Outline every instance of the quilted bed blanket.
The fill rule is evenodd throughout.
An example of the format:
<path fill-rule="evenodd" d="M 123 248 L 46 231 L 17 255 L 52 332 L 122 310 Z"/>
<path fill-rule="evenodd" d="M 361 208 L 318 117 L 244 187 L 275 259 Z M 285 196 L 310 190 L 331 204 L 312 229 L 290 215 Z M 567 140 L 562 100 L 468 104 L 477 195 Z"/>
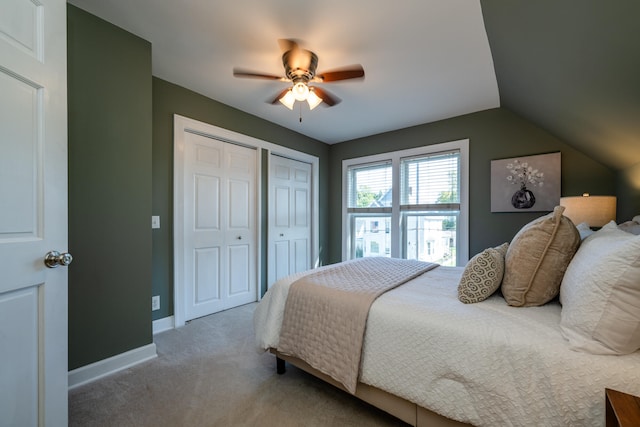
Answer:
<path fill-rule="evenodd" d="M 462 304 L 457 298 L 457 285 L 464 268 L 439 266 L 383 294 L 371 305 L 365 331 L 361 362 L 360 381 L 391 393 L 452 419 L 480 426 L 604 426 L 605 387 L 633 394 L 640 395 L 640 351 L 625 356 L 593 355 L 572 351 L 562 336 L 559 326 L 561 307 L 556 301 L 541 307 L 510 307 L 499 294 L 477 304 Z M 270 289 L 256 308 L 254 319 L 257 346 L 261 349 L 278 348 L 285 304 L 291 284 L 309 272 L 282 279 Z"/>
<path fill-rule="evenodd" d="M 285 307 L 278 350 L 284 354 L 301 358 L 313 367 L 342 383 L 349 392 L 355 393 L 359 372 L 363 339 L 370 305 L 383 293 L 400 285 L 437 266 L 437 264 L 410 260 L 377 257 L 354 260 L 304 276 L 291 285 Z"/>

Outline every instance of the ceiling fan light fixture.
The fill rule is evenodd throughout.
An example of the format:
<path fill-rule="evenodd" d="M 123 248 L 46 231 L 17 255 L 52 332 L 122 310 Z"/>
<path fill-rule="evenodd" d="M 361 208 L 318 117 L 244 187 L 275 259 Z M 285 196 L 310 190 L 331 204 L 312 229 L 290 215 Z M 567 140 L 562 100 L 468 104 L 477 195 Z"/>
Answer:
<path fill-rule="evenodd" d="M 298 82 L 294 84 L 292 91 L 294 96 L 296 100 L 301 101 L 306 101 L 309 94 L 309 88 L 305 82 Z"/>
<path fill-rule="evenodd" d="M 279 43 L 284 51 L 282 58 L 285 74 L 283 78 L 275 75 L 234 68 L 232 73 L 236 77 L 253 78 L 291 82 L 292 86 L 281 91 L 267 102 L 276 105 L 278 101 L 292 111 L 296 101 L 307 101 L 311 111 L 320 104 L 324 103 L 329 107 L 334 106 L 342 101 L 320 87 L 310 87 L 308 83 L 327 83 L 352 79 L 364 79 L 364 70 L 361 65 L 357 65 L 316 74 L 316 68 L 318 64 L 318 56 L 313 52 L 300 48 L 295 40 L 280 39 Z"/>
<path fill-rule="evenodd" d="M 291 89 L 286 92 L 284 96 L 282 96 L 279 100 L 282 104 L 288 108 L 288 109 L 293 110 L 294 102 L 295 104 L 296 99 Z"/>
<path fill-rule="evenodd" d="M 314 90 L 311 88 L 308 95 L 307 100 L 310 110 L 312 110 L 316 107 L 321 103 L 323 102 L 321 98 L 316 95 Z"/>

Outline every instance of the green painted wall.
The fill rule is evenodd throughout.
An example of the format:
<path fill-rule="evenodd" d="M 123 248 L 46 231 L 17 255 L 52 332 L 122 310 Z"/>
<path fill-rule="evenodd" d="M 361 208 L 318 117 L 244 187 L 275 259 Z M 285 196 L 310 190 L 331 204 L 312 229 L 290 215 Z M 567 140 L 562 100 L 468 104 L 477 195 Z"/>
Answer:
<path fill-rule="evenodd" d="M 576 147 L 589 156 L 616 170 L 623 170 L 640 162 L 640 82 L 637 74 L 640 67 L 640 27 L 637 20 L 640 15 L 640 2 L 636 0 L 593 1 L 573 0 L 499 1 L 493 0 L 480 0 L 483 18 L 493 60 L 500 96 L 500 105 L 520 115 Z"/>
<path fill-rule="evenodd" d="M 618 197 L 617 204 L 617 215 L 620 223 L 626 221 L 640 214 L 640 163 L 618 172 L 617 179 L 617 193 Z"/>
<path fill-rule="evenodd" d="M 75 259 L 69 270 L 69 370 L 73 369 L 152 343 L 152 331 L 150 305 L 151 285 L 151 227 L 152 109 L 151 44 L 73 6 L 68 5 L 68 94 L 69 128 L 69 249 Z"/>
<path fill-rule="evenodd" d="M 153 215 L 161 216 L 161 228 L 153 230 L 153 295 L 159 295 L 161 299 L 161 309 L 152 313 L 154 320 L 173 315 L 173 126 L 174 114 L 177 114 L 319 157 L 319 184 L 320 188 L 319 201 L 321 207 L 326 206 L 329 198 L 328 174 L 329 166 L 329 146 L 325 144 L 223 104 L 179 86 L 154 77 L 153 82 Z M 321 251 L 321 257 L 326 263 L 329 237 L 328 217 L 321 208 L 319 228 L 319 236 Z M 263 235 L 261 245 L 263 252 L 262 265 L 263 291 L 266 291 L 266 220 L 263 216 L 262 223 Z M 263 156 L 263 192 L 267 189 L 266 162 Z M 263 200 L 262 212 L 266 213 L 266 196 Z"/>
<path fill-rule="evenodd" d="M 330 146 L 215 101 L 184 88 L 151 76 L 151 44 L 70 5 L 68 9 L 69 107 L 69 247 L 75 258 L 70 270 L 69 309 L 69 368 L 73 369 L 151 343 L 151 321 L 173 315 L 173 115 L 178 114 L 317 156 L 320 160 L 320 235 L 321 259 L 324 264 L 339 261 L 341 254 L 341 163 L 343 159 L 461 139 L 470 138 L 470 255 L 510 239 L 518 229 L 542 213 L 490 213 L 490 160 L 519 156 L 562 151 L 562 195 L 578 195 L 585 191 L 595 194 L 623 194 L 623 211 L 638 215 L 638 167 L 616 173 L 574 149 L 561 140 L 504 108 L 494 109 L 342 143 Z M 161 309 L 151 313 L 150 295 L 161 295 Z M 150 215 L 161 216 L 161 229 L 150 230 Z M 266 234 L 260 243 L 263 251 L 262 266 L 266 266 Z M 266 157 L 263 151 L 263 171 L 266 175 Z M 262 218 L 262 230 L 266 233 L 266 220 Z M 263 179 L 262 192 L 266 191 L 267 181 Z M 262 209 L 266 213 L 266 197 Z"/>
<path fill-rule="evenodd" d="M 490 213 L 490 160 L 561 151 L 562 160 L 561 195 L 577 195 L 587 192 L 595 195 L 616 193 L 616 175 L 612 170 L 594 161 L 557 138 L 504 108 L 498 108 L 355 140 L 331 146 L 330 187 L 330 228 L 332 235 L 339 236 L 341 231 L 342 160 L 362 156 L 463 139 L 470 139 L 470 257 L 490 246 L 494 246 L 510 240 L 522 226 L 543 213 Z M 341 239 L 332 239 L 330 243 L 330 262 L 338 262 L 341 256 Z"/>

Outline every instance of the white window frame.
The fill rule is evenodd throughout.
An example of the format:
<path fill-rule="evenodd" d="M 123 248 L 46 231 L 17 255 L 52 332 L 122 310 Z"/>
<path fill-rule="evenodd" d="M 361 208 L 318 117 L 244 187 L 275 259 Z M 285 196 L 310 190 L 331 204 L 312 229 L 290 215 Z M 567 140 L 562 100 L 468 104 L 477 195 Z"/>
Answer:
<path fill-rule="evenodd" d="M 363 164 L 390 161 L 392 165 L 392 187 L 391 232 L 391 258 L 402 258 L 402 244 L 400 198 L 400 163 L 402 158 L 435 154 L 443 152 L 460 151 L 460 169 L 459 173 L 460 185 L 460 212 L 458 217 L 457 232 L 456 265 L 463 266 L 467 263 L 469 256 L 469 139 L 455 141 L 436 144 L 415 148 L 349 159 L 342 161 L 342 261 L 348 260 L 351 252 L 351 226 L 348 213 L 348 171 L 349 167 Z"/>

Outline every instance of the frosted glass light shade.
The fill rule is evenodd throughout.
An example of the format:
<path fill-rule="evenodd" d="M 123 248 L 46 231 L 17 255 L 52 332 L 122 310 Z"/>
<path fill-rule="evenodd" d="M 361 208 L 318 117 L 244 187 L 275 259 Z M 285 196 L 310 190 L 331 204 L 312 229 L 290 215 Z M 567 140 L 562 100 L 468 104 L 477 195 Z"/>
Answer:
<path fill-rule="evenodd" d="M 316 107 L 321 103 L 322 103 L 322 99 L 316 95 L 314 91 L 312 89 L 307 97 L 307 101 L 311 110 L 312 110 Z"/>
<path fill-rule="evenodd" d="M 296 100 L 291 90 L 288 90 L 283 97 L 278 100 L 284 105 L 291 110 L 293 109 L 294 104 Z"/>
<path fill-rule="evenodd" d="M 309 94 L 309 90 L 308 86 L 304 83 L 300 82 L 296 83 L 295 83 L 292 89 L 293 94 L 296 100 L 301 101 L 305 101 L 307 98 Z"/>
<path fill-rule="evenodd" d="M 564 197 L 560 198 L 560 205 L 566 207 L 563 215 L 569 218 L 576 225 L 585 222 L 591 227 L 601 227 L 612 220 L 616 220 L 616 196 L 591 196 L 586 194 L 582 196 Z"/>

